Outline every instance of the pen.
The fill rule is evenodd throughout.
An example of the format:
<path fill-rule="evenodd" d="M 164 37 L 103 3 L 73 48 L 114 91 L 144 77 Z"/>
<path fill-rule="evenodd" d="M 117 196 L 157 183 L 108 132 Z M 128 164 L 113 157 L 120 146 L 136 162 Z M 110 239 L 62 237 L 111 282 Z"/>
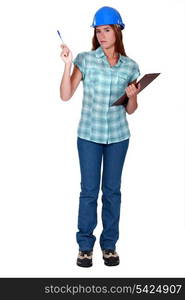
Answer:
<path fill-rule="evenodd" d="M 59 31 L 58 29 L 57 32 L 59 36 L 62 41 L 63 45 L 64 44 L 63 40 Z"/>

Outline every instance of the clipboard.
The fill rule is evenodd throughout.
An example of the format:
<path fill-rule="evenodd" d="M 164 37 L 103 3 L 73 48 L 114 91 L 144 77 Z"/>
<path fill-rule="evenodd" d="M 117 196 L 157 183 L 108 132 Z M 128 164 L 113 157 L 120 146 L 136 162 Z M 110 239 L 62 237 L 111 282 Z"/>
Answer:
<path fill-rule="evenodd" d="M 137 82 L 136 82 L 135 86 L 137 87 L 140 82 L 141 88 L 140 90 L 139 93 L 148 85 L 158 76 L 162 73 L 149 73 L 151 74 L 146 74 Z M 128 102 L 128 98 L 126 93 L 123 95 L 110 106 L 113 106 L 118 105 L 122 105 L 126 106 Z"/>

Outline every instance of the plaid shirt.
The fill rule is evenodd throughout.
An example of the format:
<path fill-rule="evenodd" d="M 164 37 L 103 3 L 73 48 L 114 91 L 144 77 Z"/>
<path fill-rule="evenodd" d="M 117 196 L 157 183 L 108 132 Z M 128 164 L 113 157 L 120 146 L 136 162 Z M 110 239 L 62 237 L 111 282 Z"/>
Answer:
<path fill-rule="evenodd" d="M 100 47 L 93 51 L 83 52 L 79 53 L 73 61 L 74 64 L 78 67 L 82 74 L 83 86 L 83 98 L 81 116 L 78 126 L 77 135 L 82 138 L 91 141 L 99 143 L 108 144 L 121 141 L 130 138 L 130 132 L 126 116 L 126 112 L 123 105 L 110 107 L 119 97 L 123 95 L 128 84 L 137 78 L 140 74 L 138 64 L 133 60 L 131 58 L 120 55 L 117 64 L 111 67 L 101 47 Z"/>

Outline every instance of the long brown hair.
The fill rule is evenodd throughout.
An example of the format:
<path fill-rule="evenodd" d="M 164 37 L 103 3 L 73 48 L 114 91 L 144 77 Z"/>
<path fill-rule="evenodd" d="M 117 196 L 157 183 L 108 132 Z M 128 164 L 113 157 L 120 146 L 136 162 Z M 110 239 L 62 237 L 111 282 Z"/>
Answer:
<path fill-rule="evenodd" d="M 109 25 L 113 30 L 114 31 L 116 40 L 115 45 L 115 52 L 119 53 L 124 56 L 127 56 L 125 51 L 123 43 L 123 39 L 122 32 L 119 25 L 111 25 L 111 24 Z M 90 50 L 96 50 L 100 45 L 97 39 L 96 34 L 96 28 L 94 28 L 94 35 L 92 39 L 92 49 Z"/>

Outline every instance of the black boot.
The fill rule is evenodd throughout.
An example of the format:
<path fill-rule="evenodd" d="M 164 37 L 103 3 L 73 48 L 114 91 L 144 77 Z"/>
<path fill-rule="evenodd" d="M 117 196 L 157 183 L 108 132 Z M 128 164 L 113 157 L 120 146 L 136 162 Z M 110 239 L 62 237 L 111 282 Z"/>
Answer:
<path fill-rule="evenodd" d="M 79 253 L 77 259 L 77 265 L 81 267 L 91 267 L 92 265 L 92 257 L 93 251 L 91 250 L 89 251 L 79 251 Z"/>
<path fill-rule="evenodd" d="M 115 266 L 119 264 L 120 262 L 119 257 L 115 250 L 108 249 L 106 250 L 101 251 L 103 252 L 103 254 L 104 264 L 108 266 Z"/>

